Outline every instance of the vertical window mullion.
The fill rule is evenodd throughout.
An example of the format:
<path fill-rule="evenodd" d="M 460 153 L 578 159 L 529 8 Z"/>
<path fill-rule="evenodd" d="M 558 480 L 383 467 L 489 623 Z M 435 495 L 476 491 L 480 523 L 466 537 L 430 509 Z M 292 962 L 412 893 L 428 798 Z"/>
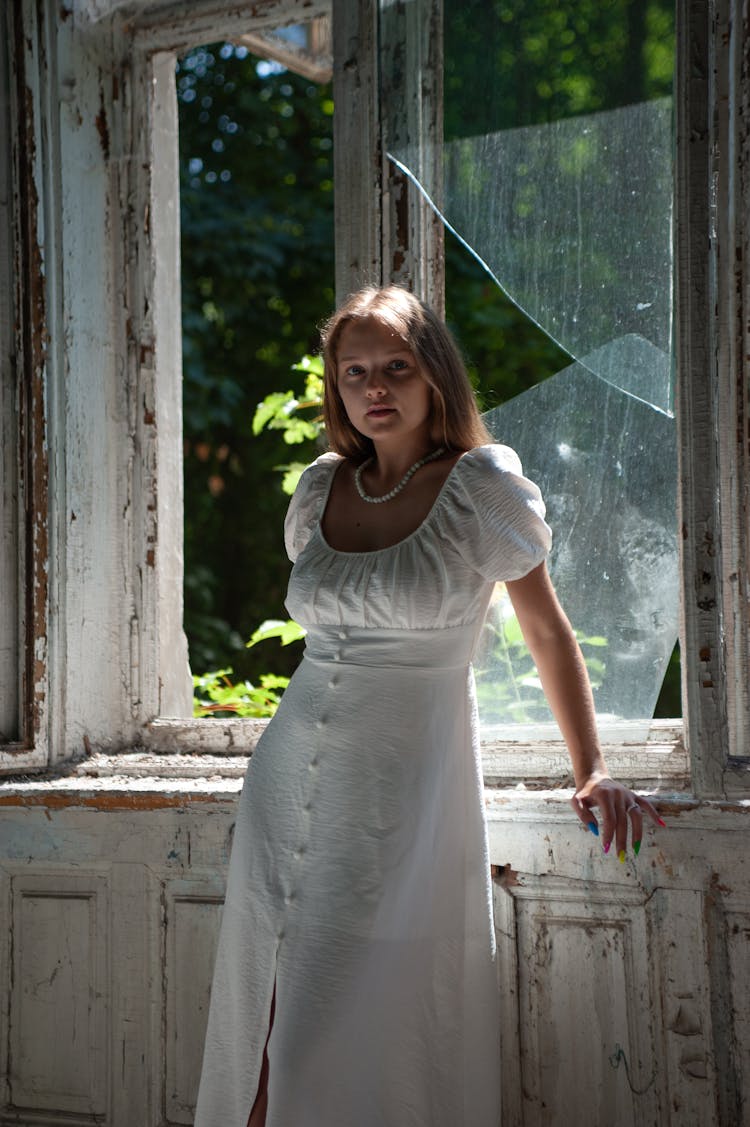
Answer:
<path fill-rule="evenodd" d="M 0 135 L 2 146 L 0 154 L 0 588 L 2 594 L 0 601 L 0 745 L 17 740 L 19 729 L 19 667 L 18 546 L 18 449 L 15 398 L 15 370 L 13 360 L 13 335 L 14 317 L 12 264 L 11 165 L 11 120 L 9 58 L 4 49 L 0 54 Z M 4 5 L 0 11 L 0 43 L 8 44 L 8 10 Z"/>
<path fill-rule="evenodd" d="M 693 67 L 694 52 L 707 63 L 709 50 L 709 4 L 682 0 L 677 7 L 675 262 L 676 266 L 676 346 L 681 508 L 681 566 L 683 601 L 683 634 L 681 645 L 687 745 L 690 751 L 694 791 L 703 795 L 721 794 L 721 765 L 726 729 L 723 692 L 725 672 L 722 652 L 718 589 L 719 562 L 716 499 L 718 465 L 711 390 L 711 343 L 708 311 L 710 290 L 709 249 L 710 188 L 709 165 L 709 86 L 707 66 Z"/>

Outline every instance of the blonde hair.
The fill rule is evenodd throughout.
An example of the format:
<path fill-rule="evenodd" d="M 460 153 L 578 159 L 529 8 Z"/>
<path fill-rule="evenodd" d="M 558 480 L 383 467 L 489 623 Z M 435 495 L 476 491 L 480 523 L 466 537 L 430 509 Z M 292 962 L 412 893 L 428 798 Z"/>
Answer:
<path fill-rule="evenodd" d="M 337 353 L 342 331 L 346 325 L 355 320 L 375 320 L 399 336 L 412 351 L 432 391 L 432 416 L 431 439 L 451 450 L 462 451 L 493 441 L 480 416 L 462 357 L 450 332 L 434 311 L 404 288 L 396 285 L 382 287 L 366 286 L 348 297 L 321 330 L 324 382 L 323 410 L 326 433 L 330 449 L 356 461 L 364 460 L 373 453 L 372 441 L 355 429 L 348 417 L 338 390 L 337 369 Z"/>

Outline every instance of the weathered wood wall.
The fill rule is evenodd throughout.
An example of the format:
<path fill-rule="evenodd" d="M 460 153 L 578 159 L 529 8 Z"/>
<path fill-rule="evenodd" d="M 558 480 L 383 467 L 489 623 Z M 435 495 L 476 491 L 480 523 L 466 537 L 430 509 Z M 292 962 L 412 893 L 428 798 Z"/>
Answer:
<path fill-rule="evenodd" d="M 750 868 L 743 863 L 748 840 L 746 809 L 676 800 L 664 805 L 668 829 L 648 834 L 639 857 L 621 864 L 584 831 L 558 791 L 540 794 L 497 791 L 489 795 L 491 857 L 504 871 L 494 885 L 499 987 L 503 999 L 502 1050 L 506 1127 L 566 1127 L 581 1122 L 604 1127 L 740 1127 L 750 1121 Z M 59 1125 L 105 1123 L 113 1127 L 152 1127 L 191 1123 L 205 1026 L 210 979 L 239 781 L 176 783 L 121 778 L 50 787 L 40 782 L 0 788 L 0 1114 L 0 1124 Z"/>

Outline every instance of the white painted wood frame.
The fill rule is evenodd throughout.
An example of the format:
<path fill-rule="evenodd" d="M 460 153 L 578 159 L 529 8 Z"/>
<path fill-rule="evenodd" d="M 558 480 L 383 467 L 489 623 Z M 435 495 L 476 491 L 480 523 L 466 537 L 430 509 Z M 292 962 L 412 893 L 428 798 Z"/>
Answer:
<path fill-rule="evenodd" d="M 677 6 L 676 157 L 676 340 L 681 500 L 682 639 L 681 644 L 687 738 L 694 793 L 708 797 L 748 793 L 750 773 L 748 654 L 750 644 L 749 549 L 750 333 L 748 302 L 750 259 L 750 77 L 747 64 L 750 40 L 746 5 L 736 0 L 680 0 Z"/>
<path fill-rule="evenodd" d="M 0 744 L 17 743 L 19 731 L 19 632 L 20 624 L 18 558 L 18 429 L 16 419 L 15 341 L 15 308 L 13 278 L 14 244 L 13 218 L 11 209 L 12 179 L 11 123 L 12 119 L 10 57 L 6 50 L 0 53 L 0 484 L 0 628 Z M 9 33 L 7 7 L 0 5 L 0 43 L 7 43 Z"/>

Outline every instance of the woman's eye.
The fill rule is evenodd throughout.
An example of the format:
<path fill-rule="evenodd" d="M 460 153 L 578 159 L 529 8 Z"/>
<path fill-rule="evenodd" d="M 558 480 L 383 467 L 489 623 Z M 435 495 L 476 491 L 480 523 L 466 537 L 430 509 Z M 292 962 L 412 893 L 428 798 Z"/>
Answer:
<path fill-rule="evenodd" d="M 402 370 L 408 367 L 407 361 L 400 359 L 392 361 L 390 367 L 396 370 Z"/>
<path fill-rule="evenodd" d="M 357 376 L 362 374 L 364 370 L 363 368 L 357 365 L 352 365 L 344 371 L 347 376 Z"/>

